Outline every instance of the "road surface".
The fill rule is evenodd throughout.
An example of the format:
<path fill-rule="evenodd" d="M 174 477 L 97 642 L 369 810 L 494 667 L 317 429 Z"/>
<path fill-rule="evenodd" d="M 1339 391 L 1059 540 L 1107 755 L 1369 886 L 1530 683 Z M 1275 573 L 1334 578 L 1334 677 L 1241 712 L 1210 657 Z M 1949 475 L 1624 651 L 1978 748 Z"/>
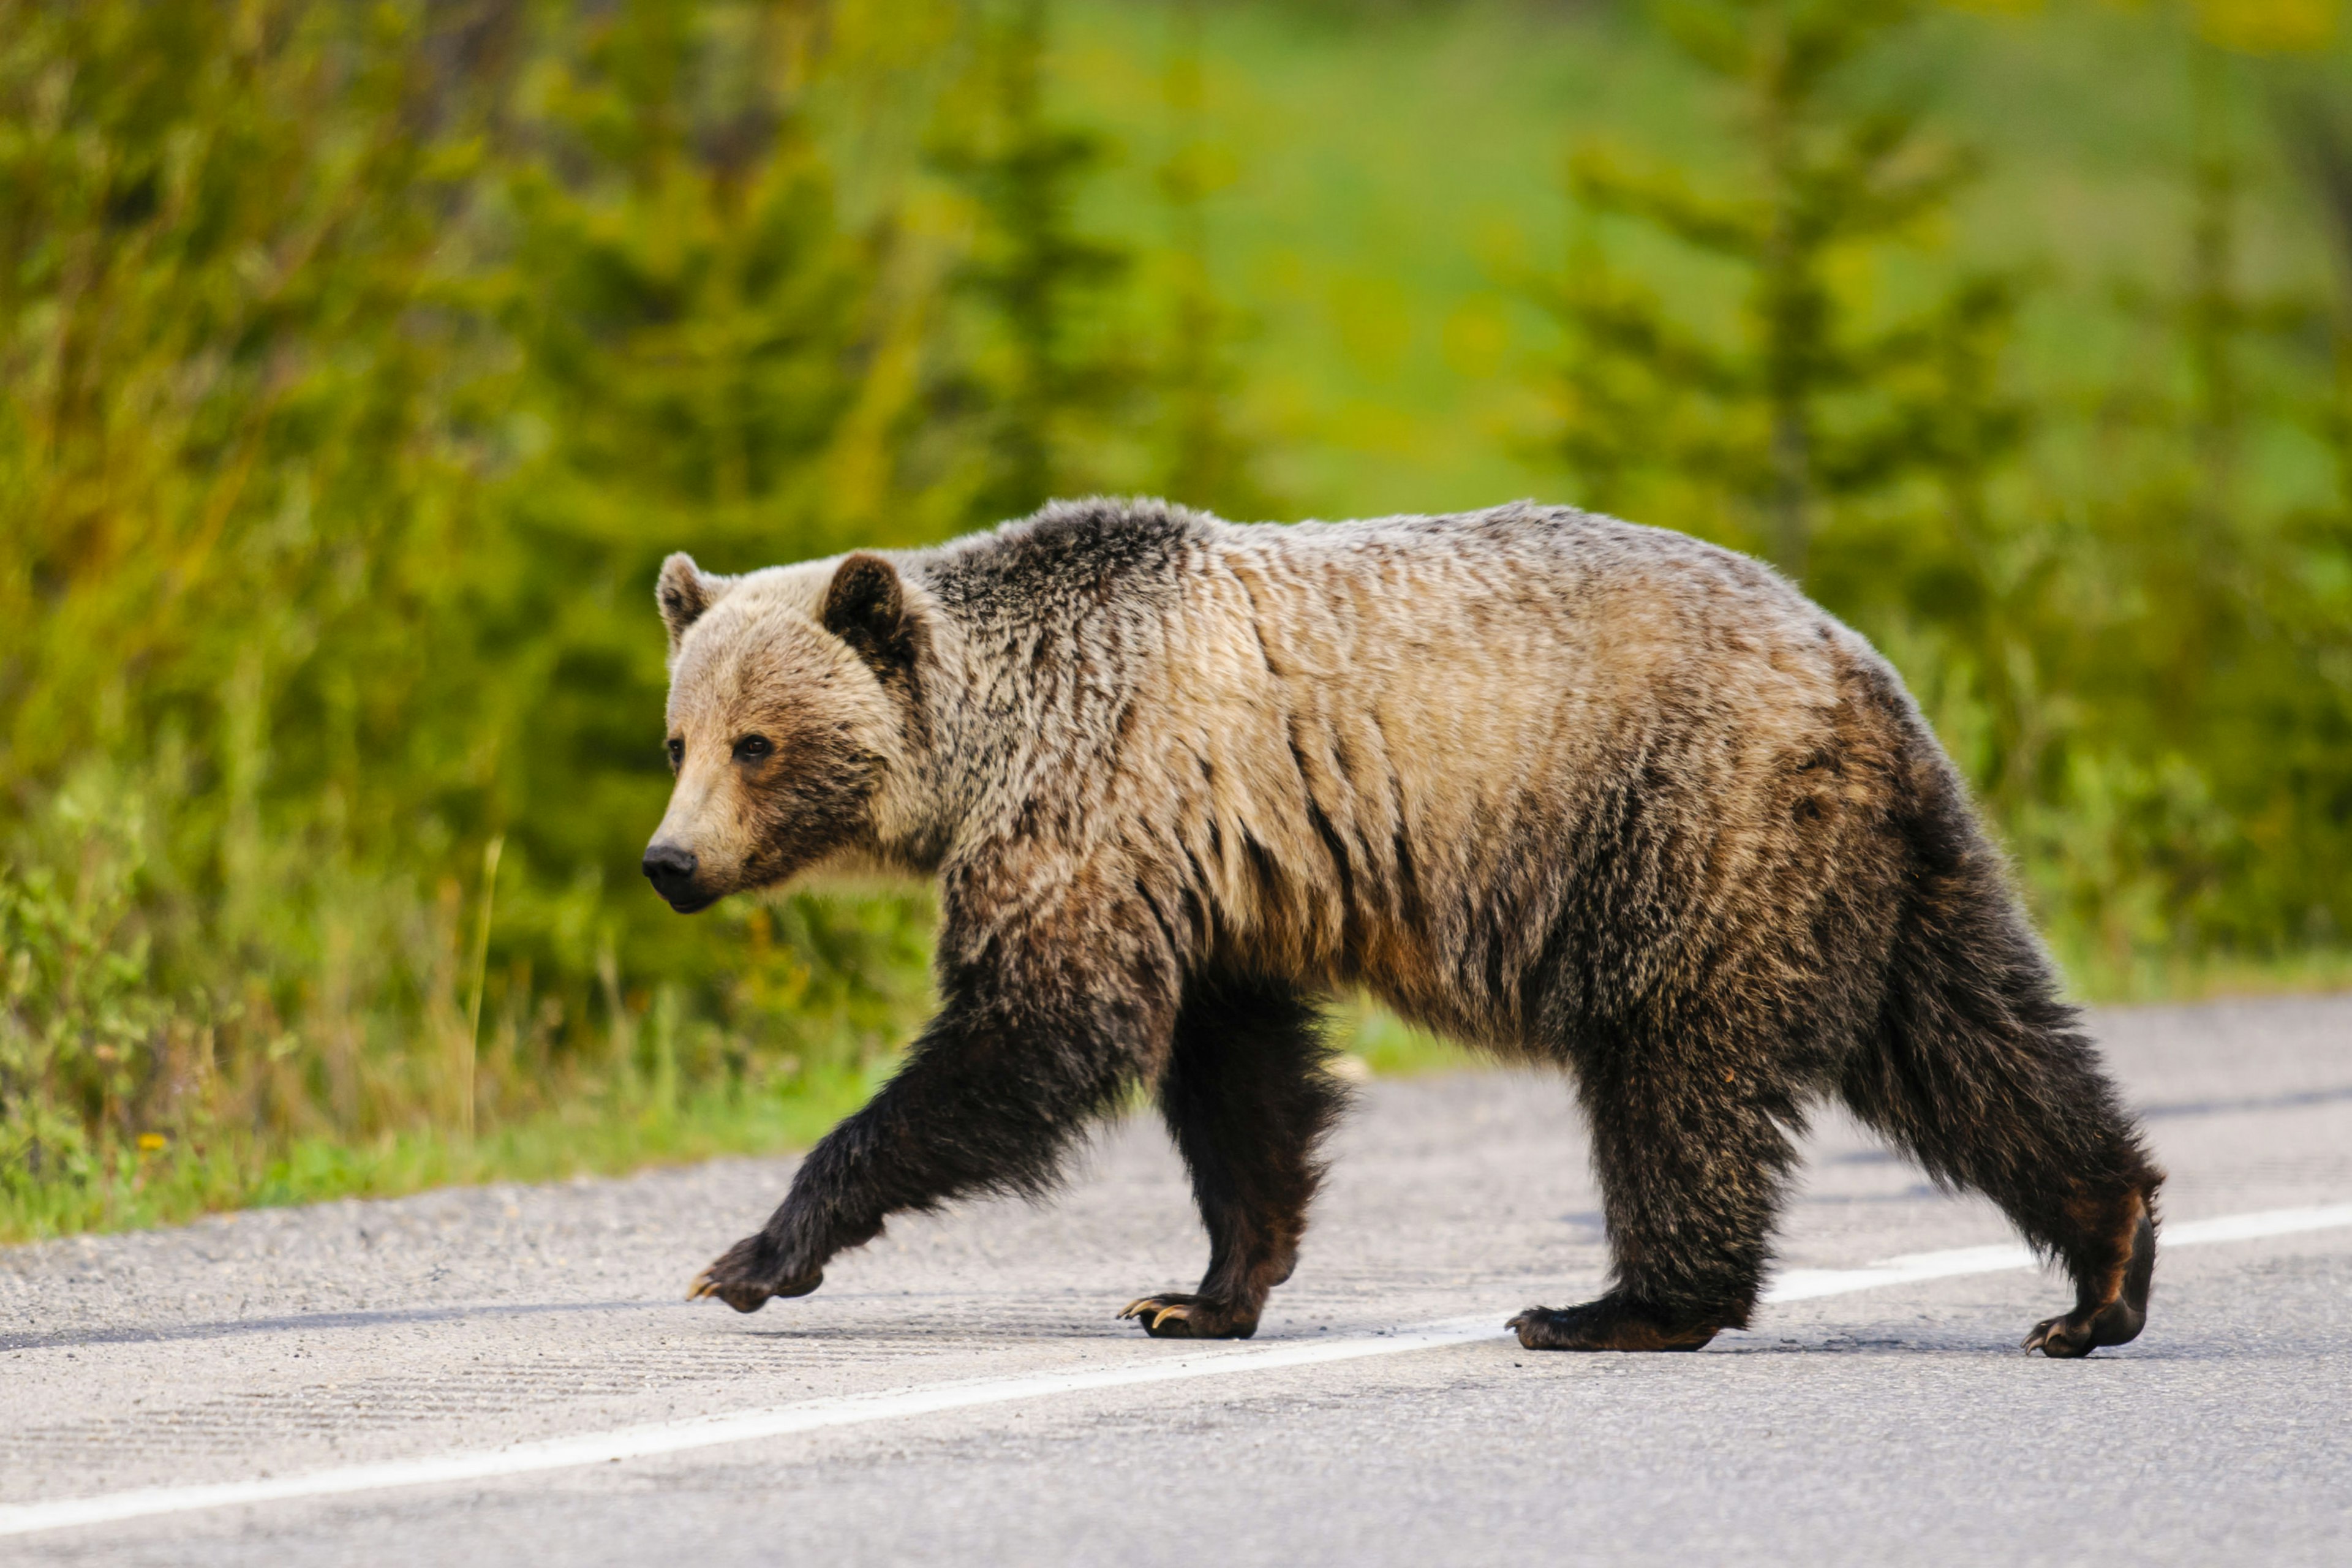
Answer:
<path fill-rule="evenodd" d="M 909 1223 L 835 1266 L 820 1293 L 749 1316 L 678 1300 L 695 1269 L 763 1215 L 789 1181 L 790 1161 L 734 1161 L 622 1180 L 473 1190 L 227 1216 L 176 1230 L 0 1250 L 0 1563 L 2352 1563 L 2352 999 L 2306 999 L 2103 1014 L 2095 1025 L 2172 1175 L 2152 1324 L 2137 1343 L 2073 1363 L 2018 1352 L 2028 1326 L 2068 1303 L 1981 1201 L 1945 1197 L 1848 1124 L 1824 1115 L 1782 1237 L 1780 1300 L 1696 1356 L 1530 1355 L 1495 1331 L 1512 1310 L 1591 1295 L 1605 1264 L 1582 1132 L 1559 1079 L 1502 1072 L 1370 1085 L 1346 1132 L 1300 1268 L 1246 1346 L 1151 1342 L 1112 1315 L 1131 1297 L 1196 1279 L 1205 1250 L 1177 1163 L 1150 1121 L 1108 1130 L 1052 1206 L 988 1204 Z"/>

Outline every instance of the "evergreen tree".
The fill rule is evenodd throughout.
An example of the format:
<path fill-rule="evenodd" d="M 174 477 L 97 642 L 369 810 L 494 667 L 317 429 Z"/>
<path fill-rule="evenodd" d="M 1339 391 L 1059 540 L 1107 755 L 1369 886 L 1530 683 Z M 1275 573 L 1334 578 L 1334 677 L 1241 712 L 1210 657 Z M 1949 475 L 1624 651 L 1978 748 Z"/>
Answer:
<path fill-rule="evenodd" d="M 908 966 L 921 911 L 903 899 L 852 908 L 795 899 L 782 914 L 745 910 L 756 940 L 746 948 L 685 929 L 639 895 L 636 858 L 670 783 L 656 723 L 666 685 L 662 643 L 650 623 L 649 587 L 663 554 L 687 548 L 713 571 L 739 572 L 907 535 L 891 516 L 893 493 L 844 482 L 845 471 L 894 471 L 891 433 L 902 427 L 878 353 L 893 331 L 887 228 L 859 236 L 841 224 L 831 170 L 814 138 L 809 100 L 833 66 L 827 40 L 839 8 L 826 0 L 628 0 L 583 21 L 560 9 L 536 44 L 535 93 L 516 112 L 504 185 L 505 224 L 487 236 L 506 259 L 481 287 L 516 350 L 504 446 L 513 466 L 497 490 L 508 555 L 490 571 L 477 635 L 516 656 L 485 725 L 498 753 L 492 826 L 511 831 L 511 878 L 540 871 L 545 895 L 509 905 L 499 950 L 566 979 L 575 1017 L 590 1011 L 596 941 L 617 942 L 621 972 L 696 985 L 694 1016 L 747 1024 L 731 1012 L 782 984 L 827 1028 L 843 1007 L 870 1024 Z M 570 889 L 610 888 L 585 921 Z M 777 918 L 795 927 L 795 942 L 767 941 Z M 563 812 L 530 809 L 560 796 Z"/>
<path fill-rule="evenodd" d="M 1571 184 L 1584 220 L 1565 276 L 1547 299 L 1569 340 L 1558 371 L 1556 449 L 1594 506 L 1622 509 L 1762 549 L 1791 576 L 1807 577 L 1819 537 L 1838 510 L 1931 473 L 1970 485 L 2015 441 L 2016 422 L 1986 384 L 1985 368 L 2010 324 L 2014 281 L 1989 276 L 1962 279 L 1918 311 L 1873 321 L 1841 284 L 1842 269 L 1916 236 L 1945 210 L 1974 163 L 1930 142 L 1909 106 L 1857 106 L 1844 89 L 1850 66 L 1918 14 L 1914 0 L 1696 0 L 1664 13 L 1684 50 L 1734 93 L 1754 173 L 1733 192 L 1703 192 L 1675 172 L 1636 172 L 1596 146 L 1574 158 Z M 1657 292 L 1607 262 L 1596 218 L 1633 219 L 1736 270 L 1744 282 L 1738 329 L 1725 335 L 1671 310 Z"/>
<path fill-rule="evenodd" d="M 1082 186 L 1108 164 L 1108 148 L 1100 136 L 1056 119 L 1045 101 L 1045 67 L 1051 20 L 1047 0 L 997 0 L 978 9 L 971 77 L 952 104 L 932 161 L 968 202 L 972 225 L 968 252 L 950 280 L 956 316 L 945 368 L 934 381 L 934 403 L 958 437 L 943 461 L 968 499 L 962 510 L 975 522 L 1022 515 L 1054 496 L 1084 493 L 1106 482 L 1100 444 L 1122 433 L 1138 379 L 1132 354 L 1116 341 L 1108 313 L 1114 289 L 1131 271 L 1129 250 L 1081 231 L 1074 211 Z"/>
<path fill-rule="evenodd" d="M 2098 933 L 2111 955 L 2196 946 L 2277 951 L 2338 932 L 2352 912 L 2341 869 L 2352 849 L 2340 804 L 2352 798 L 2352 667 L 2342 584 L 2352 579 L 2343 449 L 2333 500 L 2283 493 L 2259 475 L 2254 458 L 2307 432 L 2330 447 L 2342 439 L 2341 314 L 2305 288 L 2258 284 L 2246 254 L 2244 209 L 2253 164 L 2249 63 L 2182 29 L 2189 137 L 2179 167 L 2185 225 L 2166 280 L 2120 287 L 2120 301 L 2140 328 L 2138 362 L 2099 399 L 2095 433 L 2102 483 L 2084 504 L 2068 574 L 2086 588 L 2036 633 L 2069 661 L 2079 717 L 2055 763 L 2042 824 L 2071 923 Z"/>
<path fill-rule="evenodd" d="M 627 0 L 610 7 L 436 0 L 0 0 L 0 1191 L 43 1149 L 83 1162 L 147 1128 L 231 1138 L 257 1173 L 295 1136 L 509 1119 L 580 1086 L 601 1040 L 637 1035 L 695 1083 L 800 1058 L 866 1051 L 921 989 L 922 901 L 743 909 L 739 947 L 659 916 L 633 864 L 667 785 L 658 745 L 663 670 L 648 588 L 660 553 L 681 543 L 733 570 L 892 534 L 888 487 L 831 481 L 888 471 L 896 416 L 872 364 L 902 322 L 875 304 L 883 247 L 842 227 L 805 105 L 845 1 Z M 659 1028 L 634 1031 L 652 976 L 677 983 Z"/>
<path fill-rule="evenodd" d="M 287 1044 L 306 1009 L 407 1011 L 418 843 L 468 782 L 466 681 L 441 651 L 464 641 L 462 576 L 436 568 L 460 555 L 476 522 L 467 442 L 446 397 L 485 369 L 440 253 L 449 226 L 464 221 L 479 165 L 478 100 L 436 96 L 434 14 L 426 5 L 328 6 L 294 0 L 5 0 L 0 6 L 0 528 L 6 570 L 0 573 L 0 942 L 14 966 L 0 1011 L 0 1190 L 19 1174 L 15 1136 L 58 1116 L 29 1147 L 63 1148 L 55 1129 L 126 1140 L 145 1117 L 304 1128 L 325 1104 L 351 1105 L 363 1040 L 348 1028 L 327 1055 Z M 391 1099 L 405 1090 L 398 1046 L 378 1066 Z"/>
<path fill-rule="evenodd" d="M 1285 509 L 1259 479 L 1264 443 L 1242 426 L 1234 406 L 1244 380 L 1234 348 L 1246 325 L 1218 294 L 1211 272 L 1207 204 L 1221 182 L 1220 158 L 1204 135 L 1203 13 L 1202 0 L 1179 0 L 1171 8 L 1174 35 L 1166 73 L 1166 91 L 1174 131 L 1173 148 L 1156 174 L 1170 227 L 1164 260 L 1166 316 L 1158 377 L 1160 462 L 1156 488 L 1168 498 L 1243 520 L 1274 517 Z"/>

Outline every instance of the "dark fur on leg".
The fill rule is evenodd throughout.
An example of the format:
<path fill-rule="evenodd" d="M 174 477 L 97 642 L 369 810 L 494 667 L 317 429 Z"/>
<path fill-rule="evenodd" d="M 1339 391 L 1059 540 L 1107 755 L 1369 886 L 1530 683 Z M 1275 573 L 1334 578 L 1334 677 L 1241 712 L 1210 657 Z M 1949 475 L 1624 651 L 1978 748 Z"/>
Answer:
<path fill-rule="evenodd" d="M 1246 1338 L 1254 1332 L 1268 1291 L 1287 1279 L 1295 1264 L 1309 1204 L 1324 1173 L 1315 1147 L 1346 1107 L 1346 1090 L 1327 1071 L 1331 1052 L 1321 1037 L 1318 1015 L 1295 988 L 1279 981 L 1208 976 L 1187 984 L 1159 1096 L 1161 1110 L 1187 1165 L 1212 1248 L 1210 1263 L 1197 1292 L 1158 1294 L 1131 1302 L 1120 1315 L 1139 1320 L 1154 1337 Z"/>
<path fill-rule="evenodd" d="M 1669 1025 L 1642 1016 L 1622 1019 L 1612 1028 L 1587 1028 L 1569 1047 L 1591 1130 L 1613 1264 L 1614 1288 L 1599 1300 L 1564 1310 L 1533 1307 L 1511 1321 L 1528 1349 L 1644 1351 L 1697 1349 L 1722 1329 L 1747 1326 L 1769 1258 L 1769 1236 L 1796 1156 L 1786 1130 L 1803 1126 L 1797 1086 L 1782 1080 L 1790 1054 L 1764 1043 L 1764 1026 L 1686 1005 Z"/>
<path fill-rule="evenodd" d="M 760 1232 L 734 1245 L 697 1279 L 689 1297 L 714 1297 L 741 1311 L 754 1311 L 772 1297 L 805 1295 L 819 1286 L 828 1258 L 875 1238 L 893 1213 L 931 1210 L 957 1197 L 992 1194 L 1043 1194 L 1052 1187 L 1064 1155 L 1087 1124 L 1116 1103 L 1163 1053 L 1174 1016 L 1172 963 L 1148 916 L 1117 907 L 1093 913 L 1085 945 L 1059 925 L 1031 933 L 994 931 L 984 963 L 942 962 L 942 1005 L 885 1089 L 810 1152 L 787 1196 Z M 940 942 L 945 955 L 971 948 L 951 896 Z"/>
<path fill-rule="evenodd" d="M 2145 1325 L 2156 1250 L 2154 1218 L 2143 1213 L 2133 1229 L 2132 1248 L 2116 1293 L 2103 1302 L 2095 1302 L 2086 1295 L 2073 1312 L 2038 1323 L 2022 1343 L 2026 1351 L 2040 1350 L 2052 1358 L 2081 1357 L 2100 1347 L 2125 1344 L 2136 1339 Z"/>
<path fill-rule="evenodd" d="M 1875 1039 L 1852 1058 L 1840 1088 L 1853 1112 L 1914 1157 L 1943 1186 L 1979 1191 L 1996 1201 L 2032 1246 L 2063 1265 L 2077 1289 L 2074 1310 L 2038 1325 L 2025 1342 L 2051 1356 L 2074 1356 L 2135 1338 L 2144 1324 L 2156 1251 L 2156 1192 L 2164 1179 L 2069 1006 L 2059 998 L 2054 974 L 2008 893 L 1999 868 L 1938 759 L 1922 786 L 1909 832 L 1919 875 L 1892 944 L 1884 1019 Z"/>

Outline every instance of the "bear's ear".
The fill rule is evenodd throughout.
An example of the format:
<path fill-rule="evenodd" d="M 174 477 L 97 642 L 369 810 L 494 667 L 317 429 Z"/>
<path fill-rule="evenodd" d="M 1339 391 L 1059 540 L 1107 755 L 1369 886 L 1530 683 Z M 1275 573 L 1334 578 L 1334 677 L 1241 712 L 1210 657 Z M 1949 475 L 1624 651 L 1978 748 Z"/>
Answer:
<path fill-rule="evenodd" d="M 663 563 L 657 579 L 656 600 L 667 631 L 669 651 L 675 654 L 687 630 L 719 598 L 732 580 L 703 573 L 688 554 L 678 552 L 669 555 Z"/>
<path fill-rule="evenodd" d="M 887 559 L 858 552 L 846 557 L 837 569 L 825 595 L 820 616 L 822 626 L 848 644 L 859 657 L 885 676 L 911 671 L 919 647 L 919 625 L 908 608 L 906 594 L 896 568 Z"/>

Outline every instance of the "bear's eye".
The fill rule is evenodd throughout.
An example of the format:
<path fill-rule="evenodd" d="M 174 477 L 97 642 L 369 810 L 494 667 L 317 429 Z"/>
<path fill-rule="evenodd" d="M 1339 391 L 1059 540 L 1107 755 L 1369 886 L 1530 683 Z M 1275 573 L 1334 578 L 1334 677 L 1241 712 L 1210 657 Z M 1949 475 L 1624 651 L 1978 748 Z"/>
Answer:
<path fill-rule="evenodd" d="M 673 737 L 667 741 L 666 749 L 668 761 L 674 771 L 679 767 L 682 763 L 685 748 L 682 739 Z"/>
<path fill-rule="evenodd" d="M 752 734 L 741 737 L 734 743 L 733 757 L 740 763 L 756 762 L 770 755 L 774 748 L 765 736 Z"/>

